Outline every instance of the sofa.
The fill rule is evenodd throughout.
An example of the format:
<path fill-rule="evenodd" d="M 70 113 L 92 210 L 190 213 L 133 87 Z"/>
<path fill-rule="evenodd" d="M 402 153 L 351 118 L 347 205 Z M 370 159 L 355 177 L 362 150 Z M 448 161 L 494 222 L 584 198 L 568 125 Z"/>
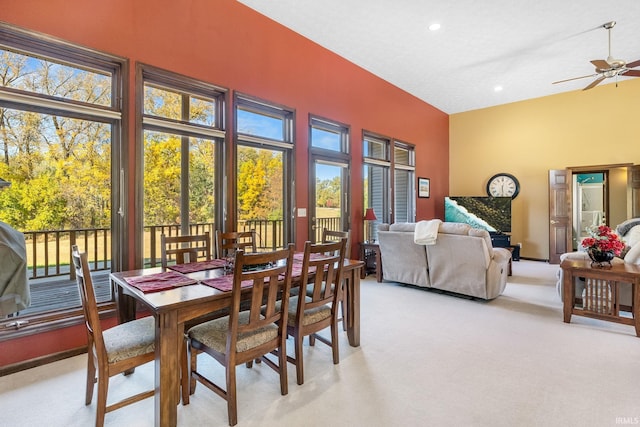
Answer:
<path fill-rule="evenodd" d="M 386 280 L 428 288 L 438 289 L 481 299 L 490 300 L 500 295 L 505 289 L 511 255 L 510 250 L 503 248 L 493 248 L 488 231 L 472 228 L 469 224 L 440 222 L 434 244 L 424 245 L 413 242 L 416 223 L 379 224 L 378 229 L 378 239 L 382 263 L 383 279 Z"/>

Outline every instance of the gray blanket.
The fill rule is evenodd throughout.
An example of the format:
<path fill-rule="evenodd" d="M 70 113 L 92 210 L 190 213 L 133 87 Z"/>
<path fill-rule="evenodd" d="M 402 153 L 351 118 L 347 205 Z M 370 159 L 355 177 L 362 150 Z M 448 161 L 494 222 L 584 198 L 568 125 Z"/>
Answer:
<path fill-rule="evenodd" d="M 616 232 L 617 232 L 619 236 L 623 236 L 632 228 L 637 225 L 640 225 L 640 218 L 633 218 L 627 220 L 620 224 L 616 227 Z"/>

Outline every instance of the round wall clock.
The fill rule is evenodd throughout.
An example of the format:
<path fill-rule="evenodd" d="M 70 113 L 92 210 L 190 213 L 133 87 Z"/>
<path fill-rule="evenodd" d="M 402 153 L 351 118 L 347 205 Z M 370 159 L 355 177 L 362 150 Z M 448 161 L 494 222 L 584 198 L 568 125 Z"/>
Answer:
<path fill-rule="evenodd" d="M 491 177 L 488 182 L 486 187 L 487 195 L 495 197 L 508 197 L 515 198 L 519 193 L 520 189 L 520 185 L 517 179 L 513 175 L 506 173 L 498 173 Z"/>

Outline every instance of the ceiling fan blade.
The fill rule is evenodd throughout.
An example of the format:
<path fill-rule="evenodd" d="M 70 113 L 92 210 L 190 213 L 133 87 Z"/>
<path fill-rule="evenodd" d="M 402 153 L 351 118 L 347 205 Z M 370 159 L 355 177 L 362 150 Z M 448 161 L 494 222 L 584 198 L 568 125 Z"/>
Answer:
<path fill-rule="evenodd" d="M 626 64 L 626 67 L 629 68 L 634 68 L 638 66 L 640 66 L 640 60 L 637 60 L 630 63 Z"/>
<path fill-rule="evenodd" d="M 589 61 L 597 68 L 603 70 L 607 70 L 611 68 L 610 64 L 605 60 L 591 60 L 593 61 Z"/>
<path fill-rule="evenodd" d="M 603 76 L 601 76 L 586 87 L 582 90 L 588 90 L 594 87 L 604 80 L 606 78 Z"/>
<path fill-rule="evenodd" d="M 599 74 L 595 73 L 597 74 L 593 74 L 579 77 L 571 78 L 563 80 L 553 82 L 552 84 L 554 84 L 566 82 L 574 80 L 580 79 L 597 76 Z"/>
<path fill-rule="evenodd" d="M 640 70 L 628 70 L 620 74 L 623 76 L 628 77 L 640 77 Z"/>

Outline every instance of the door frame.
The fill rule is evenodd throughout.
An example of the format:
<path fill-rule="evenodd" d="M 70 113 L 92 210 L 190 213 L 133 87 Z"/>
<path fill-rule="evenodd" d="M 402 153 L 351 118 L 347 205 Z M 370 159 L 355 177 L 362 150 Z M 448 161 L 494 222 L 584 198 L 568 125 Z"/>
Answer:
<path fill-rule="evenodd" d="M 340 195 L 341 201 L 341 231 L 347 231 L 350 227 L 350 214 L 351 206 L 348 194 L 350 194 L 350 179 L 351 167 L 350 162 L 342 158 L 340 158 L 315 154 L 311 154 L 309 161 L 309 203 L 308 240 L 315 243 L 316 239 L 316 165 L 319 163 L 323 164 L 332 165 L 343 168 L 344 172 L 342 178 L 342 194 Z"/>
<path fill-rule="evenodd" d="M 627 186 L 629 191 L 628 204 L 632 216 L 640 215 L 640 196 L 640 166 L 632 163 L 624 163 L 622 164 L 612 164 L 585 166 L 575 166 L 557 170 L 549 170 L 549 264 L 559 264 L 562 253 L 574 251 L 572 242 L 573 236 L 573 196 L 572 186 L 574 173 L 606 172 L 607 177 L 611 169 L 627 167 Z M 605 203 L 605 209 L 609 213 L 609 191 L 605 190 L 606 194 Z"/>

